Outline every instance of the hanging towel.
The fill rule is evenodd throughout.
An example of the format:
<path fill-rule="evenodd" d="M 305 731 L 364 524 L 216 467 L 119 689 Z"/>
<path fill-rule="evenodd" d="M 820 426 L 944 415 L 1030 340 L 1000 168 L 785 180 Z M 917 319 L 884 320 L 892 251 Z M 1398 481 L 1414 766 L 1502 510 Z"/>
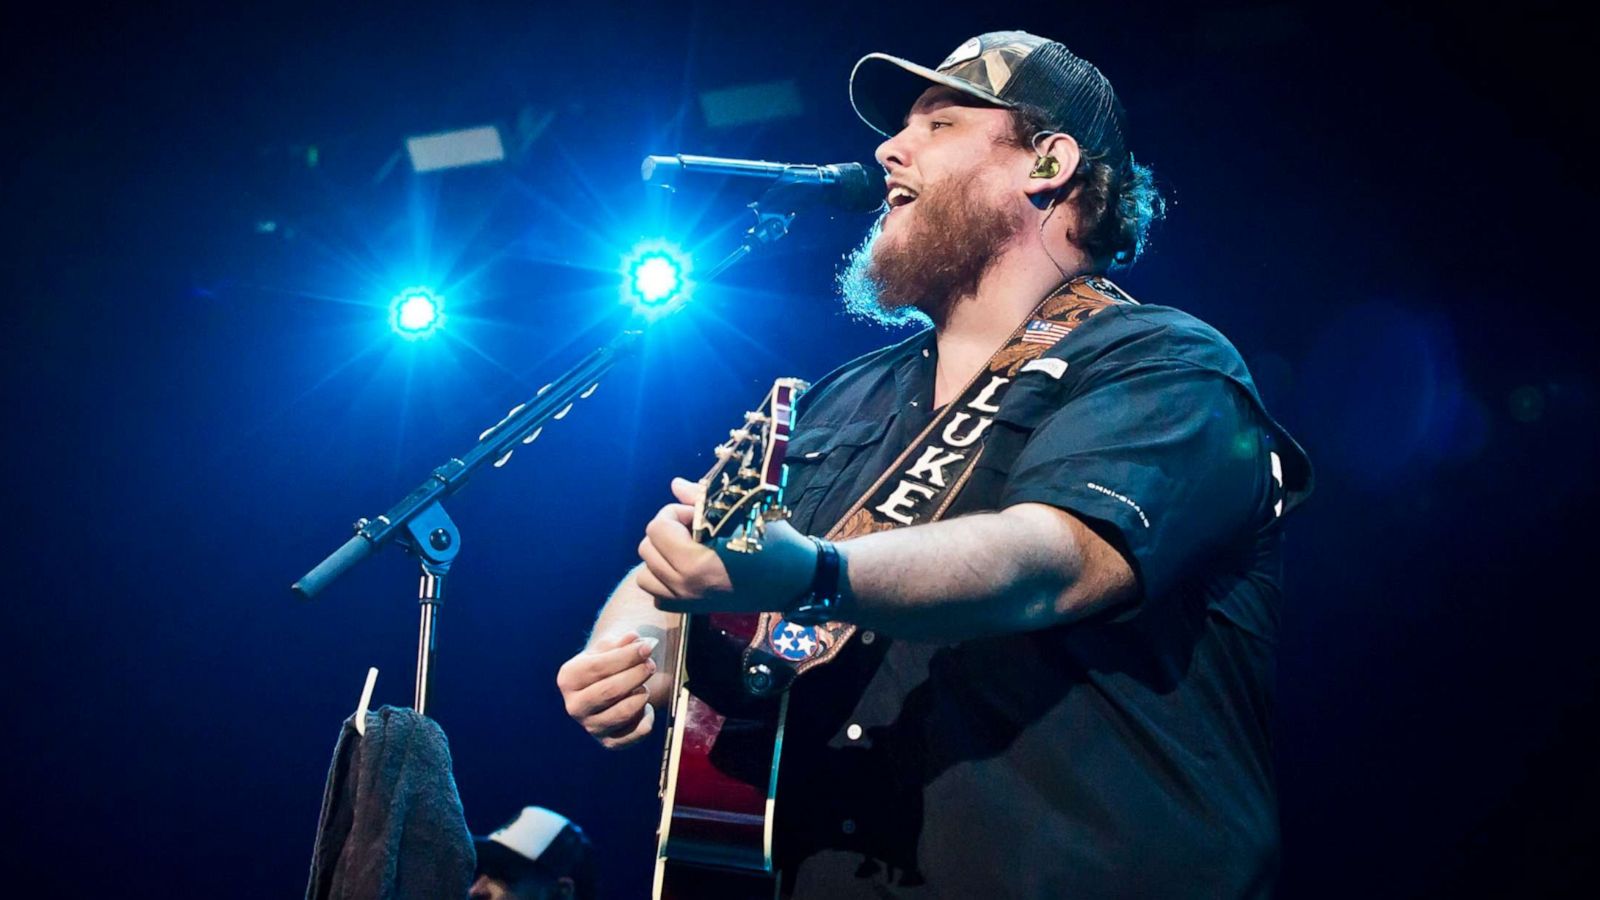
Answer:
<path fill-rule="evenodd" d="M 329 771 L 307 889 L 307 900 L 433 900 L 464 897 L 474 876 L 475 852 L 453 776 L 447 739 L 437 723 L 408 709 L 385 706 L 366 714 L 365 736 L 356 731 L 353 716 L 344 723 Z"/>

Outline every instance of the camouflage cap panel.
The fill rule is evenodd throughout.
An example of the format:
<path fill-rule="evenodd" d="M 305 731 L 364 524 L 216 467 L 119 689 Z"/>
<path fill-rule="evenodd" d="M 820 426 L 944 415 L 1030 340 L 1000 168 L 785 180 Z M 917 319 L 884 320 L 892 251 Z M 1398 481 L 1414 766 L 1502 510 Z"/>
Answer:
<path fill-rule="evenodd" d="M 999 98 L 1023 59 L 1046 40 L 1023 32 L 994 32 L 969 39 L 949 55 L 937 68 L 940 73 L 965 80 Z"/>

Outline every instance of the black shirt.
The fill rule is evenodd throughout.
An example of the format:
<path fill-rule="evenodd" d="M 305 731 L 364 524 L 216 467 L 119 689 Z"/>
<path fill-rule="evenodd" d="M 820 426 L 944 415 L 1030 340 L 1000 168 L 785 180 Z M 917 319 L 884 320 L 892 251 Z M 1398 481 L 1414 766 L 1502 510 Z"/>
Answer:
<path fill-rule="evenodd" d="M 1173 308 L 1108 307 L 1046 353 L 1068 365 L 1022 373 L 1002 402 L 985 451 L 947 518 L 1029 501 L 1074 513 L 1124 553 L 1142 586 L 1139 602 L 1070 626 L 948 644 L 918 643 L 860 631 L 838 659 L 801 677 L 792 690 L 777 799 L 777 838 L 786 892 L 796 897 L 1236 897 L 1268 894 L 1277 868 L 1278 840 L 1269 740 L 1273 655 L 1280 603 L 1280 513 L 1310 491 L 1310 470 L 1301 451 L 1264 411 L 1238 352 L 1211 327 Z M 823 534 L 930 421 L 936 350 L 931 330 L 845 365 L 805 394 L 790 449 L 787 497 L 798 529 Z"/>

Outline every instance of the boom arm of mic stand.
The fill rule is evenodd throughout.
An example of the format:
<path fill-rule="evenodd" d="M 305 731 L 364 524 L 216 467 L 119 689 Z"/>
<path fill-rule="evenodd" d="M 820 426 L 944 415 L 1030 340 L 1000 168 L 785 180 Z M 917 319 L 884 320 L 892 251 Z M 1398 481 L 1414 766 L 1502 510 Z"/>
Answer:
<path fill-rule="evenodd" d="M 603 375 L 634 348 L 642 332 L 626 330 L 595 351 L 483 435 L 476 446 L 463 457 L 453 458 L 433 471 L 432 475 L 384 514 L 373 520 L 361 519 L 356 524 L 356 534 L 293 584 L 290 588 L 303 599 L 313 598 L 349 569 L 398 536 L 403 538 L 405 526 L 416 514 L 460 489 L 480 467 L 502 459 L 538 428 L 587 394 Z M 760 200 L 747 204 L 757 221 L 747 232 L 742 244 L 697 280 L 707 283 L 763 245 L 770 245 L 786 235 L 795 215 L 787 201 L 794 196 L 791 185 L 779 184 L 769 189 Z M 762 210 L 762 204 L 777 207 L 778 212 Z M 420 554 L 426 555 L 426 548 L 416 548 Z"/>
<path fill-rule="evenodd" d="M 357 533 L 290 587 L 302 599 L 312 598 L 354 565 L 396 538 L 412 543 L 405 532 L 409 522 L 425 509 L 460 490 L 478 469 L 504 458 L 539 428 L 586 395 L 599 379 L 634 348 L 641 332 L 627 330 L 593 352 L 484 434 L 470 452 L 435 468 L 431 476 L 377 519 L 357 521 Z M 426 548 L 416 547 L 419 554 L 426 556 Z"/>

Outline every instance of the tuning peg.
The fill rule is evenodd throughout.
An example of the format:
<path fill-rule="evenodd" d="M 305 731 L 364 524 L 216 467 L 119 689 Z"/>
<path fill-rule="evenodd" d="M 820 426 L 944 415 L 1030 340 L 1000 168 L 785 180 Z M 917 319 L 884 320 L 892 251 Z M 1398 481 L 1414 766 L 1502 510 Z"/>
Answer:
<path fill-rule="evenodd" d="M 759 529 L 752 533 L 752 529 L 747 524 L 740 526 L 726 544 L 727 549 L 741 553 L 756 553 L 762 549 L 762 533 Z"/>
<path fill-rule="evenodd" d="M 594 393 L 598 386 L 598 382 L 595 382 L 587 389 L 579 395 L 581 399 L 587 399 Z"/>
<path fill-rule="evenodd" d="M 736 453 L 733 449 L 725 445 L 722 445 L 715 448 L 713 452 L 716 458 L 722 460 L 726 460 L 732 457 Z"/>
<path fill-rule="evenodd" d="M 540 426 L 522 440 L 523 445 L 530 444 L 542 434 L 542 426 Z"/>
<path fill-rule="evenodd" d="M 766 417 L 759 412 L 750 411 L 745 413 L 745 420 L 747 425 L 766 421 Z"/>
<path fill-rule="evenodd" d="M 494 462 L 493 466 L 497 468 L 504 466 L 511 457 L 514 451 L 507 451 L 504 455 Z"/>

